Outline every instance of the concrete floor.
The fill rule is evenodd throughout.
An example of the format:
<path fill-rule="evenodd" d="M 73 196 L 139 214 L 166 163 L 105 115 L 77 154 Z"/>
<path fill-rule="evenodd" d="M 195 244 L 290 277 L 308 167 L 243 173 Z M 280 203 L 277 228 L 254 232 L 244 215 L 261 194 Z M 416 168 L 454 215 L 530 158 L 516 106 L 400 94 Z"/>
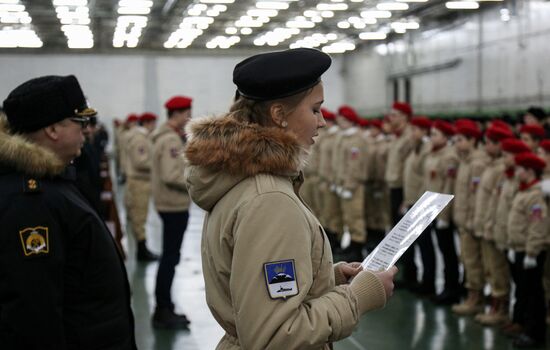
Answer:
<path fill-rule="evenodd" d="M 154 304 L 154 287 L 157 268 L 157 263 L 137 264 L 134 258 L 134 239 L 126 237 L 123 242 L 129 257 L 127 261 L 128 274 L 133 291 L 133 306 L 136 319 L 136 333 L 139 350 L 209 350 L 214 349 L 223 332 L 210 313 L 205 302 L 204 287 L 200 258 L 200 238 L 204 213 L 194 205 L 191 210 L 189 227 L 185 235 L 182 250 L 182 260 L 177 268 L 173 289 L 173 297 L 177 306 L 177 310 L 186 314 L 192 323 L 189 331 L 154 331 L 149 321 Z M 429 301 L 420 299 L 406 291 L 397 291 L 386 308 L 364 316 L 358 328 L 352 336 L 335 344 L 335 350 L 392 349 L 451 350 L 456 349 L 513 349 L 510 339 L 506 338 L 495 329 L 482 327 L 470 318 L 454 316 L 448 307 L 436 307 Z M 155 211 L 150 210 L 147 226 L 148 244 L 153 251 L 160 253 L 161 241 L 161 222 Z M 124 220 L 124 211 L 121 207 L 121 216 Z M 550 336 L 547 343 L 550 350 Z"/>

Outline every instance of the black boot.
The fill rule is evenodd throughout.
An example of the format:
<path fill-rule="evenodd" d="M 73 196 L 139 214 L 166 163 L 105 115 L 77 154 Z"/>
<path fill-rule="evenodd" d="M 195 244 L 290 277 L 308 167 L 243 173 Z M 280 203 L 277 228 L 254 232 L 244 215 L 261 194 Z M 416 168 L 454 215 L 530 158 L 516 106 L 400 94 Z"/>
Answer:
<path fill-rule="evenodd" d="M 363 260 L 363 252 L 362 254 L 363 246 L 365 244 L 352 241 L 351 241 L 349 246 L 342 250 L 339 261 L 354 262 L 362 262 Z"/>
<path fill-rule="evenodd" d="M 153 315 L 152 320 L 153 327 L 156 329 L 179 329 L 188 330 L 190 322 L 184 314 L 177 314 L 169 308 L 159 308 L 157 307 Z"/>
<path fill-rule="evenodd" d="M 137 256 L 137 260 L 143 262 L 148 262 L 155 261 L 159 259 L 159 256 L 149 251 L 146 245 L 146 241 L 144 240 L 138 242 Z"/>

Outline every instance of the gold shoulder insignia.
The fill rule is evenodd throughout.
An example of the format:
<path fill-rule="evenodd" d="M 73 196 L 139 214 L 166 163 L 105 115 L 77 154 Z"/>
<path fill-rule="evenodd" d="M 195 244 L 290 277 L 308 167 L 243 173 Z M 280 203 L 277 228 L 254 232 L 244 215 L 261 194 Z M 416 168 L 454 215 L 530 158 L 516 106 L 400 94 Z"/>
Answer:
<path fill-rule="evenodd" d="M 19 231 L 21 241 L 24 255 L 27 256 L 47 254 L 49 253 L 49 246 L 48 227 L 38 226 L 37 227 L 27 228 Z"/>
<path fill-rule="evenodd" d="M 27 193 L 33 193 L 40 192 L 40 183 L 38 179 L 32 178 L 25 178 L 24 181 L 24 192 Z"/>

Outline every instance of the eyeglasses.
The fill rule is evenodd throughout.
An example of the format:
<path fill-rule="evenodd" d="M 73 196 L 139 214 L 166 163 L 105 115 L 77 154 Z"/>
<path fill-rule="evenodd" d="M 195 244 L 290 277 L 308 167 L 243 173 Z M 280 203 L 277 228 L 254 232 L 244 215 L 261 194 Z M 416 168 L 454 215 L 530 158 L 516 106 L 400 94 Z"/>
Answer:
<path fill-rule="evenodd" d="M 88 117 L 71 117 L 70 120 L 76 123 L 80 124 L 81 128 L 85 129 L 86 128 L 87 128 L 90 123 L 90 118 Z"/>

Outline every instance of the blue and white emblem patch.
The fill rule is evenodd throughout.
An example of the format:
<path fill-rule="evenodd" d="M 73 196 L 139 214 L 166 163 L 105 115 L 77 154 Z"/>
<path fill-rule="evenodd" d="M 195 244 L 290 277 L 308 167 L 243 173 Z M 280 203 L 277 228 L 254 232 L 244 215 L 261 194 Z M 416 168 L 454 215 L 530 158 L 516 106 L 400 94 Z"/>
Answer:
<path fill-rule="evenodd" d="M 299 293 L 295 269 L 294 260 L 286 260 L 267 263 L 264 264 L 264 270 L 267 288 L 271 298 L 273 299 L 290 297 L 298 294 Z"/>

